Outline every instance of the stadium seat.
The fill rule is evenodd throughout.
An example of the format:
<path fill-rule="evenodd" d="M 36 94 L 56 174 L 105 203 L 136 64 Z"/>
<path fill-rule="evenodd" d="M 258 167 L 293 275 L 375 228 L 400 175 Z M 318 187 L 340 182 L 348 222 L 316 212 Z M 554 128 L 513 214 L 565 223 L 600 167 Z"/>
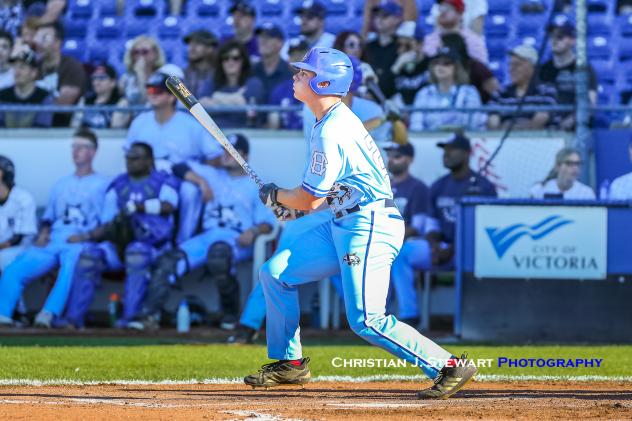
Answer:
<path fill-rule="evenodd" d="M 348 11 L 348 8 L 346 0 L 325 0 L 324 4 L 327 10 L 327 17 L 338 17 L 347 15 Z"/>
<path fill-rule="evenodd" d="M 96 29 L 95 35 L 97 39 L 111 39 L 120 38 L 123 32 L 124 26 L 124 21 L 117 17 L 113 17 L 109 16 L 103 18 L 98 21 Z"/>
<path fill-rule="evenodd" d="M 508 47 L 506 39 L 498 39 L 492 38 L 487 40 L 486 44 L 488 48 L 489 58 L 493 61 L 503 60 L 507 57 L 507 53 Z"/>
<path fill-rule="evenodd" d="M 138 19 L 141 18 L 159 18 L 165 15 L 165 7 L 167 6 L 167 2 L 160 0 L 125 0 L 125 17 Z"/>
<path fill-rule="evenodd" d="M 101 45 L 93 45 L 89 48 L 87 60 L 90 63 L 97 63 L 108 62 L 110 58 L 110 54 L 109 50 L 107 46 Z"/>
<path fill-rule="evenodd" d="M 277 16 L 282 16 L 284 13 L 284 3 L 280 0 L 262 0 L 259 5 L 259 14 L 263 17 L 267 18 Z"/>
<path fill-rule="evenodd" d="M 99 12 L 99 16 L 100 18 L 109 17 L 116 17 L 118 13 L 117 9 L 117 5 L 115 1 L 101 1 L 101 3 L 98 8 Z"/>
<path fill-rule="evenodd" d="M 220 8 L 217 0 L 188 0 L 186 9 L 187 11 L 187 16 L 192 17 L 192 16 L 203 17 L 216 17 L 220 16 L 221 9 Z"/>
<path fill-rule="evenodd" d="M 587 41 L 587 45 L 588 57 L 592 60 L 609 60 L 611 56 L 611 46 L 606 37 L 600 36 L 594 37 L 589 37 Z"/>
<path fill-rule="evenodd" d="M 68 4 L 67 12 L 66 14 L 69 19 L 76 20 L 87 20 L 91 18 L 93 14 L 94 10 L 94 3 L 90 0 L 71 0 Z"/>
<path fill-rule="evenodd" d="M 586 2 L 587 6 L 587 10 L 589 14 L 607 14 L 610 10 L 610 3 L 615 3 L 607 0 L 587 0 Z"/>
<path fill-rule="evenodd" d="M 82 39 L 86 37 L 88 28 L 88 20 L 67 18 L 63 20 L 63 24 L 65 37 L 69 38 L 78 39 Z"/>
<path fill-rule="evenodd" d="M 632 61 L 632 44 L 630 43 L 623 43 L 619 45 L 619 60 L 622 62 L 627 62 Z"/>
<path fill-rule="evenodd" d="M 354 14 L 357 16 L 363 16 L 364 12 L 364 7 L 365 1 L 363 0 L 354 0 L 353 5 Z M 293 11 L 295 7 L 292 7 L 291 11 Z"/>
<path fill-rule="evenodd" d="M 154 19 L 144 19 L 128 19 L 126 26 L 125 33 L 125 38 L 130 39 L 134 38 L 140 35 L 153 35 L 152 33 L 155 27 L 157 26 Z"/>
<path fill-rule="evenodd" d="M 632 13 L 627 15 L 622 15 L 617 18 L 617 25 L 619 34 L 624 37 L 632 37 Z"/>
<path fill-rule="evenodd" d="M 418 0 L 417 3 L 418 10 L 419 14 L 419 16 L 425 17 L 430 15 L 430 12 L 435 2 L 434 0 Z"/>
<path fill-rule="evenodd" d="M 70 56 L 84 63 L 87 54 L 85 42 L 79 39 L 65 39 L 62 45 L 62 54 Z"/>
<path fill-rule="evenodd" d="M 513 2 L 505 0 L 488 0 L 488 15 L 501 14 L 507 16 L 512 14 L 512 10 Z"/>
<path fill-rule="evenodd" d="M 616 75 L 612 66 L 609 61 L 599 61 L 595 60 L 590 62 L 590 63 L 594 70 L 599 84 L 614 86 L 616 82 Z"/>
<path fill-rule="evenodd" d="M 295 37 L 299 35 L 300 35 L 300 19 L 299 17 L 295 17 L 291 19 L 290 19 L 288 23 L 286 25 L 286 35 L 289 37 Z"/>
<path fill-rule="evenodd" d="M 176 39 L 181 37 L 181 29 L 183 25 L 180 18 L 173 16 L 169 16 L 164 18 L 158 29 L 158 36 L 160 40 Z"/>
<path fill-rule="evenodd" d="M 497 38 L 506 37 L 509 35 L 510 28 L 508 23 L 508 19 L 506 15 L 498 14 L 488 15 L 485 20 L 485 35 L 488 37 L 493 37 Z"/>
<path fill-rule="evenodd" d="M 602 15 L 588 15 L 588 26 L 587 30 L 589 36 L 600 36 L 609 37 L 611 36 L 613 23 L 611 19 L 603 17 Z"/>
<path fill-rule="evenodd" d="M 543 34 L 544 30 L 542 20 L 536 16 L 530 16 L 528 17 L 522 17 L 517 24 L 516 36 L 523 39 L 527 37 L 531 37 L 535 38 L 542 34 Z"/>

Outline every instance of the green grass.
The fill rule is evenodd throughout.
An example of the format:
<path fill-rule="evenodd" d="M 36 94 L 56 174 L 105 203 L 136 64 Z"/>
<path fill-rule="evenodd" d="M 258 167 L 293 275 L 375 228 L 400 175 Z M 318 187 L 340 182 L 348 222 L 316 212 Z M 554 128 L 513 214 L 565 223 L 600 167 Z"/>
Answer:
<path fill-rule="evenodd" d="M 158 381 L 240 377 L 257 369 L 263 363 L 267 362 L 265 345 L 231 346 L 214 343 L 183 343 L 178 340 L 139 338 L 21 337 L 0 338 L 0 379 L 56 380 L 63 379 L 83 381 L 134 380 Z M 456 355 L 466 349 L 473 358 L 494 358 L 492 368 L 481 368 L 481 374 L 495 375 L 580 376 L 632 377 L 632 345 L 592 346 L 499 346 L 462 344 L 445 346 Z M 391 355 L 379 349 L 355 340 L 338 339 L 334 342 L 318 340 L 305 341 L 304 354 L 312 358 L 311 368 L 314 376 L 335 375 L 345 376 L 400 375 L 420 374 L 415 367 L 398 368 L 335 368 L 331 362 L 333 358 L 358 358 L 391 359 Z M 498 368 L 496 361 L 500 356 L 511 358 L 604 358 L 601 368 Z"/>

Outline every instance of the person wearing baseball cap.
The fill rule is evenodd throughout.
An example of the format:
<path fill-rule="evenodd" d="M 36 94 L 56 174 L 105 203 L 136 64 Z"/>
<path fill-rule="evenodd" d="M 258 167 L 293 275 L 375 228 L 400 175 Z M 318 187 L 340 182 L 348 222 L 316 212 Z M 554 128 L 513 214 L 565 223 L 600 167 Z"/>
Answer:
<path fill-rule="evenodd" d="M 215 64 L 217 49 L 219 44 L 216 35 L 205 29 L 199 29 L 191 32 L 182 39 L 187 45 L 188 66 L 184 69 L 185 80 L 190 91 L 198 98 L 206 97 L 211 95 L 213 91 L 213 86 L 212 82 L 215 71 Z"/>
<path fill-rule="evenodd" d="M 221 45 L 232 38 L 245 46 L 251 60 L 257 60 L 259 56 L 257 41 L 254 33 L 255 29 L 256 11 L 251 2 L 246 0 L 235 0 L 229 9 L 233 22 L 234 35 L 222 38 Z"/>
<path fill-rule="evenodd" d="M 405 239 L 402 247 L 392 266 L 391 276 L 398 305 L 398 319 L 411 326 L 416 327 L 419 323 L 419 312 L 417 296 L 412 268 L 420 266 L 422 262 L 418 260 L 422 255 L 416 251 L 416 241 L 423 237 L 428 211 L 429 190 L 425 183 L 410 174 L 409 169 L 413 162 L 415 151 L 411 143 L 400 144 L 390 143 L 383 147 L 387 154 L 387 165 L 395 202 L 404 219 L 405 225 Z"/>
<path fill-rule="evenodd" d="M 36 86 L 36 82 L 40 77 L 41 61 L 40 56 L 28 47 L 25 47 L 10 57 L 9 62 L 12 68 L 14 81 L 13 85 L 1 90 L 0 91 L 0 103 L 18 104 L 53 104 L 53 99 L 48 91 L 40 87 Z M 0 127 L 12 128 L 31 127 L 50 127 L 52 123 L 52 114 L 41 112 L 2 112 L 0 115 Z"/>
<path fill-rule="evenodd" d="M 276 24 L 269 22 L 265 22 L 258 27 L 255 32 L 257 39 L 261 60 L 253 66 L 253 74 L 262 81 L 264 90 L 264 96 L 267 102 L 273 89 L 280 84 L 292 78 L 293 74 L 290 70 L 289 65 L 286 61 L 281 58 L 281 53 L 285 40 L 285 36 L 282 29 Z"/>
<path fill-rule="evenodd" d="M 555 87 L 551 83 L 531 82 L 538 60 L 538 54 L 533 46 L 523 44 L 515 47 L 508 52 L 509 72 L 511 83 L 492 96 L 489 104 L 503 106 L 515 106 L 521 101 L 526 106 L 553 105 L 557 104 Z M 545 128 L 551 121 L 551 114 L 545 111 L 517 113 L 513 112 L 496 112 L 489 115 L 488 124 L 488 129 L 504 129 L 514 120 L 514 129 L 537 130 Z"/>
<path fill-rule="evenodd" d="M 572 22 L 566 18 L 554 22 L 548 29 L 552 58 L 542 65 L 538 74 L 540 81 L 554 85 L 557 91 L 559 104 L 575 104 L 575 91 L 576 81 L 575 77 L 576 65 L 576 55 L 574 50 L 576 42 L 575 28 Z M 597 81 L 593 67 L 588 63 L 589 89 L 589 97 L 592 105 L 596 105 L 597 95 Z M 564 130 L 573 130 L 575 126 L 575 113 L 562 113 L 559 127 Z"/>
<path fill-rule="evenodd" d="M 400 26 L 403 20 L 403 10 L 401 6 L 391 0 L 387 0 L 382 2 L 377 6 L 372 9 L 371 15 L 373 24 L 377 37 L 366 44 L 366 51 L 367 63 L 372 67 L 376 74 L 379 86 L 386 98 L 390 98 L 396 93 L 395 88 L 394 75 L 391 69 L 397 58 L 398 54 L 398 46 L 396 32 Z"/>
<path fill-rule="evenodd" d="M 488 49 L 482 36 L 463 24 L 463 14 L 465 10 L 465 5 L 463 0 L 438 0 L 437 3 L 439 12 L 436 23 L 436 29 L 425 38 L 424 47 L 426 54 L 433 56 L 441 44 L 441 35 L 448 33 L 459 33 L 463 38 L 466 44 L 469 56 L 478 60 L 488 65 Z"/>
<path fill-rule="evenodd" d="M 394 76 L 394 82 L 397 96 L 399 101 L 405 105 L 412 105 L 416 94 L 420 88 L 428 83 L 427 72 L 429 64 L 429 59 L 425 54 L 423 50 L 423 43 L 424 35 L 423 26 L 414 22 L 408 21 L 402 23 L 396 32 L 398 45 L 398 55 L 396 60 L 391 67 L 391 71 Z"/>
<path fill-rule="evenodd" d="M 332 47 L 335 40 L 335 36 L 324 29 L 324 20 L 328 11 L 323 4 L 317 0 L 305 0 L 300 7 L 294 10 L 295 15 L 299 16 L 301 20 L 300 33 L 306 40 L 310 48 L 317 47 Z"/>

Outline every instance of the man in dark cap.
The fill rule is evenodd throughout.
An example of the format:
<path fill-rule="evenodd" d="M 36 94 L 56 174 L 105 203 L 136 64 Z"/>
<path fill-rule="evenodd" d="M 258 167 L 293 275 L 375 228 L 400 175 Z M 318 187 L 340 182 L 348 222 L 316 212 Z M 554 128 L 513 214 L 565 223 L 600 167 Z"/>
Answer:
<path fill-rule="evenodd" d="M 0 103 L 8 103 L 17 105 L 24 104 L 42 104 L 47 105 L 53 103 L 53 99 L 48 91 L 35 85 L 35 81 L 39 79 L 41 61 L 34 51 L 28 49 L 23 49 L 11 57 L 9 61 L 12 67 L 14 74 L 14 85 L 0 91 Z M 15 128 L 22 127 L 50 127 L 52 122 L 52 114 L 48 112 L 5 112 L 0 114 L 0 127 Z"/>
<path fill-rule="evenodd" d="M 552 56 L 550 60 L 544 63 L 540 69 L 539 78 L 541 82 L 553 84 L 557 91 L 559 104 L 575 104 L 575 88 L 576 55 L 574 50 L 576 42 L 576 37 L 575 28 L 569 20 L 564 20 L 553 23 L 548 29 Z M 596 104 L 597 94 L 597 83 L 595 74 L 593 68 L 588 64 L 589 82 L 589 97 L 592 105 Z M 563 113 L 559 126 L 565 130 L 573 130 L 575 126 L 575 117 L 574 113 Z"/>
<path fill-rule="evenodd" d="M 287 62 L 281 58 L 280 53 L 284 43 L 285 37 L 282 30 L 278 25 L 267 22 L 257 28 L 255 32 L 257 37 L 258 45 L 261 61 L 255 64 L 253 68 L 254 75 L 263 82 L 265 99 L 268 102 L 270 94 L 275 87 L 287 80 L 291 79 L 293 74 L 290 70 Z"/>
<path fill-rule="evenodd" d="M 187 86 L 196 97 L 199 98 L 212 95 L 213 89 L 213 76 L 215 72 L 215 58 L 218 45 L 218 41 L 216 36 L 208 30 L 200 29 L 191 32 L 183 39 L 188 48 L 188 66 L 184 69 L 184 73 Z"/>
<path fill-rule="evenodd" d="M 256 62 L 259 58 L 259 54 L 257 42 L 254 31 L 255 31 L 256 10 L 252 4 L 246 0 L 235 0 L 229 10 L 233 20 L 234 36 L 228 38 L 222 39 L 222 43 L 230 39 L 234 39 L 246 47 L 251 60 Z"/>
<path fill-rule="evenodd" d="M 325 31 L 324 26 L 324 20 L 328 11 L 321 2 L 313 0 L 305 0 L 300 7 L 294 9 L 294 14 L 299 17 L 301 22 L 300 33 L 307 43 L 310 49 L 314 47 L 325 47 L 332 48 L 335 40 L 335 35 Z M 287 42 L 283 48 L 281 55 L 284 59 L 288 59 L 289 47 Z"/>

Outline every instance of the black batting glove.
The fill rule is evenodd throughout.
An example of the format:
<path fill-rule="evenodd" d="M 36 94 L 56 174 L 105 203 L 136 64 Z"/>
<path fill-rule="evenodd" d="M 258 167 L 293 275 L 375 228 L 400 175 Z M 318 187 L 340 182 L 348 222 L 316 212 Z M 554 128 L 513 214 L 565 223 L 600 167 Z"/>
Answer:
<path fill-rule="evenodd" d="M 259 190 L 259 197 L 264 205 L 271 208 L 273 205 L 277 205 L 278 203 L 277 199 L 277 195 L 279 188 L 275 183 L 269 183 L 262 186 Z"/>

